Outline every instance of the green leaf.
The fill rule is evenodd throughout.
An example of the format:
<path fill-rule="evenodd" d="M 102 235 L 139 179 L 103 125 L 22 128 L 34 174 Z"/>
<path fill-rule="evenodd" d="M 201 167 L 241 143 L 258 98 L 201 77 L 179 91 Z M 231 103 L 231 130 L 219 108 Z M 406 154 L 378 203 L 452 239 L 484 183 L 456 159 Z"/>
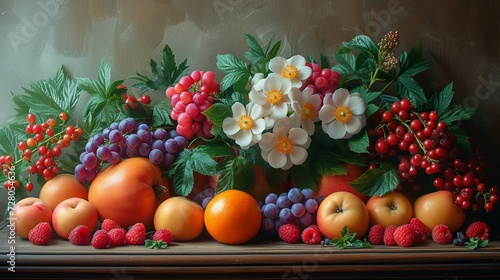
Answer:
<path fill-rule="evenodd" d="M 475 238 L 470 238 L 469 241 L 468 241 L 464 243 L 468 249 L 473 250 L 486 247 L 489 242 L 489 240 L 487 239 L 481 241 L 478 237 L 473 237 Z"/>
<path fill-rule="evenodd" d="M 217 182 L 217 192 L 232 189 L 247 190 L 251 190 L 255 183 L 255 172 L 253 168 L 253 163 L 241 156 L 238 156 L 231 159 L 223 161 L 221 164 L 220 176 Z"/>
<path fill-rule="evenodd" d="M 169 126 L 173 126 L 175 124 L 174 123 L 170 117 L 170 113 L 172 110 L 172 106 L 170 102 L 168 100 L 164 99 L 159 102 L 153 106 L 151 125 L 153 127 Z"/>
<path fill-rule="evenodd" d="M 164 249 L 168 247 L 168 244 L 164 241 L 160 240 L 156 241 L 150 239 L 146 239 L 145 242 L 145 247 L 149 249 Z"/>
<path fill-rule="evenodd" d="M 399 61 L 399 66 L 400 70 L 399 75 L 403 75 L 409 77 L 415 76 L 417 74 L 429 68 L 430 62 L 426 60 L 423 60 L 423 48 L 420 44 L 420 47 L 412 48 L 409 53 L 404 52 L 398 57 Z"/>
<path fill-rule="evenodd" d="M 445 123 L 450 124 L 456 121 L 459 121 L 471 119 L 473 117 L 477 110 L 466 106 L 460 105 L 455 105 L 451 106 L 440 115 L 439 114 L 439 119 L 440 121 L 444 121 Z"/>
<path fill-rule="evenodd" d="M 348 141 L 349 148 L 352 152 L 359 153 L 368 153 L 367 147 L 368 149 L 369 145 L 369 138 L 367 132 L 363 129 L 361 132 L 357 134 L 352 136 Z M 377 106 L 373 104 L 369 104 L 375 106 Z"/>
<path fill-rule="evenodd" d="M 365 112 L 364 114 L 367 120 L 373 113 L 374 113 L 378 111 L 380 109 L 378 105 L 372 104 L 368 104 L 367 103 Z"/>
<path fill-rule="evenodd" d="M 248 60 L 255 64 L 260 63 L 265 60 L 266 56 L 265 52 L 264 51 L 260 45 L 254 37 L 248 34 L 245 34 L 246 38 L 246 42 L 249 48 L 249 51 L 245 52 L 244 55 Z"/>
<path fill-rule="evenodd" d="M 171 86 L 184 74 L 188 67 L 187 64 L 187 58 L 178 65 L 176 63 L 174 54 L 170 47 L 166 44 L 163 49 L 162 60 L 158 66 L 157 62 L 151 59 L 150 62 L 151 71 L 153 75 L 152 80 L 145 75 L 137 73 L 129 78 L 140 81 L 132 85 L 134 87 L 140 89 L 142 93 L 143 93 L 149 90 L 166 90 L 170 86 Z"/>
<path fill-rule="evenodd" d="M 448 131 L 455 134 L 455 135 L 457 139 L 457 144 L 460 148 L 461 153 L 463 153 L 465 157 L 469 158 L 473 156 L 472 147 L 469 139 L 469 135 L 458 126 L 453 124 L 449 124 L 451 125 L 448 125 Z"/>
<path fill-rule="evenodd" d="M 226 74 L 223 78 L 220 85 L 221 90 L 225 90 L 229 88 L 229 87 L 233 87 L 235 91 L 244 92 L 248 83 L 251 73 L 248 65 L 244 61 L 237 57 L 231 54 L 224 54 L 222 55 L 217 55 L 217 60 L 216 64 L 219 69 Z"/>
<path fill-rule="evenodd" d="M 231 107 L 229 104 L 219 103 L 214 103 L 207 109 L 202 113 L 213 123 L 211 133 L 215 136 L 223 135 L 222 126 L 223 120 L 228 117 L 232 117 L 232 112 Z"/>
<path fill-rule="evenodd" d="M 369 37 L 365 35 L 358 35 L 345 45 L 348 48 L 362 52 L 366 53 L 367 54 L 376 62 L 378 61 L 378 54 L 379 50 L 377 46 L 370 37 Z"/>
<path fill-rule="evenodd" d="M 354 181 L 350 183 L 353 188 L 359 192 L 365 195 L 370 196 L 375 196 L 373 195 L 381 196 L 389 192 L 393 191 L 400 182 L 398 177 L 397 168 L 387 162 L 382 162 L 378 168 L 366 170 L 363 174 Z"/>
<path fill-rule="evenodd" d="M 367 248 L 371 247 L 370 243 L 366 241 L 366 238 L 364 241 L 357 239 L 356 238 L 357 233 L 356 232 L 352 233 L 349 233 L 349 230 L 347 226 L 344 226 L 341 231 L 340 237 L 332 239 L 329 244 L 334 245 L 338 247 L 342 250 L 348 248 L 348 247 L 355 248 Z"/>
<path fill-rule="evenodd" d="M 394 84 L 400 97 L 409 99 L 414 106 L 419 110 L 420 110 L 427 101 L 427 99 L 423 90 L 419 83 L 412 78 L 404 75 L 403 76 L 399 76 Z"/>
<path fill-rule="evenodd" d="M 437 115 L 442 115 L 450 106 L 452 100 L 454 96 L 453 85 L 453 83 L 449 83 L 441 92 L 433 94 L 429 99 L 429 100 L 426 104 L 425 110 L 429 111 L 434 110 L 439 114 Z"/>
<path fill-rule="evenodd" d="M 305 188 L 310 188 L 313 190 L 317 190 L 320 180 L 320 174 L 314 168 L 314 164 L 309 160 L 301 165 L 294 165 L 291 169 L 290 173 L 292 177 L 294 184 L 302 189 Z M 308 176 L 304 176 L 305 173 Z"/>

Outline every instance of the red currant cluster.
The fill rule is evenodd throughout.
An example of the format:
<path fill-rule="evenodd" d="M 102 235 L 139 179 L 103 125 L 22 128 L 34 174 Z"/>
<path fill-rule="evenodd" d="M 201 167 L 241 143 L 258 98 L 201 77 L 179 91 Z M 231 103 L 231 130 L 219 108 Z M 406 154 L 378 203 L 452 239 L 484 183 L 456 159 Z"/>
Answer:
<path fill-rule="evenodd" d="M 195 135 L 206 138 L 212 138 L 211 130 L 213 123 L 201 113 L 209 108 L 214 103 L 214 95 L 220 91 L 220 85 L 215 80 L 215 74 L 211 71 L 199 71 L 195 70 L 189 75 L 183 76 L 175 86 L 167 88 L 166 92 L 166 96 L 170 98 L 173 108 L 170 114 L 171 118 L 177 121 L 176 131 L 188 140 L 192 139 Z"/>
<path fill-rule="evenodd" d="M 146 105 L 151 103 L 151 97 L 147 94 L 145 94 L 137 98 L 133 95 L 129 95 L 125 92 L 124 94 L 123 92 L 123 100 L 124 104 L 123 106 L 125 110 L 132 109 L 137 109 L 138 107 L 137 101 L 138 102 Z M 123 84 L 118 86 L 119 89 L 126 88 Z"/>
<path fill-rule="evenodd" d="M 310 87 L 313 91 L 314 94 L 319 94 L 322 101 L 326 93 L 333 93 L 338 87 L 340 79 L 340 75 L 339 73 L 328 68 L 321 69 L 320 65 L 315 63 L 307 62 L 306 61 L 306 65 L 312 69 L 312 73 L 299 90 L 303 90 L 307 87 Z"/>
<path fill-rule="evenodd" d="M 423 112 L 413 111 L 411 102 L 406 98 L 392 103 L 390 110 L 380 111 L 369 121 L 375 122 L 373 128 L 368 131 L 371 141 L 371 158 L 383 160 L 393 158 L 398 160 L 398 173 L 401 183 L 400 187 L 407 185 L 417 192 L 421 189 L 419 177 L 422 174 L 432 176 L 434 188 L 452 191 L 456 196 L 456 202 L 464 209 L 478 210 L 483 208 L 487 211 L 491 211 L 498 200 L 496 187 L 486 188 L 483 182 L 484 160 L 479 150 L 475 147 L 473 157 L 466 160 L 457 142 L 457 137 L 453 132 L 449 131 L 446 123 L 440 120 L 437 111 Z"/>
<path fill-rule="evenodd" d="M 50 118 L 46 121 L 41 123 L 37 123 L 36 116 L 31 113 L 27 115 L 26 119 L 28 123 L 25 131 L 29 138 L 25 141 L 21 141 L 16 145 L 20 152 L 20 160 L 14 161 L 13 155 L 4 155 L 0 156 L 0 163 L 3 169 L 3 172 L 6 177 L 11 167 L 21 163 L 25 161 L 29 163 L 29 173 L 40 175 L 47 181 L 59 173 L 58 158 L 62 153 L 62 149 L 70 146 L 71 141 L 75 141 L 79 139 L 84 132 L 81 128 L 70 125 L 67 126 L 64 124 L 69 116 L 64 112 L 58 116 L 62 123 L 58 124 L 54 118 Z M 13 183 L 9 179 L 3 183 L 6 190 L 12 184 L 17 188 L 22 184 L 16 179 Z M 25 187 L 28 192 L 34 188 L 29 175 Z M 33 159 L 39 155 L 38 159 Z"/>

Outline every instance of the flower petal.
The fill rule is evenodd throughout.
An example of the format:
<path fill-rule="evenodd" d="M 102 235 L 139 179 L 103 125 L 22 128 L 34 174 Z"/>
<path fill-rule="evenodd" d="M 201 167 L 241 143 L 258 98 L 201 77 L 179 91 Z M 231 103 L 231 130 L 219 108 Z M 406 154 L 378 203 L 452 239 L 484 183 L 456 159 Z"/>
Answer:
<path fill-rule="evenodd" d="M 272 72 L 277 73 L 281 73 L 282 69 L 287 65 L 287 60 L 283 57 L 275 57 L 271 59 L 269 63 L 269 68 Z"/>
<path fill-rule="evenodd" d="M 335 139 L 342 139 L 344 136 L 346 132 L 346 130 L 345 125 L 337 121 L 333 121 L 327 125 L 327 131 L 326 131 L 330 138 Z"/>
<path fill-rule="evenodd" d="M 331 123 L 335 118 L 334 113 L 335 109 L 333 106 L 324 104 L 321 108 L 318 115 L 319 115 L 319 119 L 324 123 Z"/>
<path fill-rule="evenodd" d="M 307 144 L 308 135 L 303 129 L 299 128 L 291 128 L 289 132 L 288 137 L 292 142 L 293 143 L 299 145 L 304 145 L 306 142 Z"/>
<path fill-rule="evenodd" d="M 222 125 L 223 132 L 231 138 L 231 136 L 237 133 L 240 129 L 237 123 L 237 122 L 238 121 L 231 117 L 228 117 L 224 119 Z"/>
<path fill-rule="evenodd" d="M 261 119 L 254 120 L 254 124 L 252 128 L 251 129 L 254 134 L 261 134 L 265 129 L 265 120 L 261 118 Z"/>
<path fill-rule="evenodd" d="M 237 102 L 233 104 L 231 108 L 232 110 L 233 116 L 235 119 L 239 119 L 241 116 L 246 115 L 246 110 L 243 104 Z"/>
<path fill-rule="evenodd" d="M 349 120 L 349 121 L 345 123 L 345 130 L 349 133 L 353 135 L 354 135 L 360 132 L 362 128 L 362 123 L 359 117 L 357 116 L 352 116 Z"/>
<path fill-rule="evenodd" d="M 269 133 L 269 132 L 262 135 L 262 138 L 259 143 L 259 147 L 260 147 L 262 151 L 270 151 L 275 148 L 276 138 L 276 137 L 273 133 Z"/>
<path fill-rule="evenodd" d="M 301 147 L 300 147 L 294 146 L 296 147 L 293 147 L 289 154 L 291 162 L 296 165 L 299 165 L 304 163 L 307 158 L 308 155 L 307 150 Z"/>
<path fill-rule="evenodd" d="M 286 61 L 288 65 L 293 65 L 298 68 L 306 65 L 306 60 L 303 56 L 299 55 L 295 55 L 291 57 Z"/>
<path fill-rule="evenodd" d="M 269 163 L 273 168 L 282 168 L 287 162 L 287 156 L 276 149 L 274 149 L 269 153 L 268 157 Z"/>
<path fill-rule="evenodd" d="M 339 88 L 341 89 L 337 89 L 333 94 L 333 102 L 338 106 L 347 106 L 349 101 L 350 95 L 348 90 L 343 88 Z"/>
<path fill-rule="evenodd" d="M 366 105 L 364 101 L 361 97 L 357 96 L 352 96 L 352 94 L 347 105 L 354 115 L 363 115 L 366 109 Z"/>

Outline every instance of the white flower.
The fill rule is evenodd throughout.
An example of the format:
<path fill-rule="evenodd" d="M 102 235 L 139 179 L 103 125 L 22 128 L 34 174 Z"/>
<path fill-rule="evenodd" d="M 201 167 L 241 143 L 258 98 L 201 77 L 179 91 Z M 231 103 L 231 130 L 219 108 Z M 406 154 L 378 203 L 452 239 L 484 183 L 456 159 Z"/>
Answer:
<path fill-rule="evenodd" d="M 318 113 L 320 109 L 321 105 L 321 99 L 319 95 L 313 94 L 313 90 L 309 87 L 306 87 L 302 92 L 298 89 L 291 92 L 290 95 L 291 102 L 291 106 L 294 112 L 292 116 L 297 115 L 300 122 L 302 128 L 306 131 L 308 135 L 313 135 L 315 127 L 314 123 L 318 121 L 319 119 Z"/>
<path fill-rule="evenodd" d="M 256 73 L 253 77 L 251 81 L 252 90 L 253 89 L 257 91 L 261 91 L 263 88 L 263 82 L 265 81 L 264 74 L 262 73 Z"/>
<path fill-rule="evenodd" d="M 288 59 L 281 57 L 275 57 L 270 60 L 269 65 L 269 69 L 274 73 L 278 74 L 282 77 L 291 81 L 293 87 L 300 88 L 305 80 L 312 74 L 312 69 L 306 65 L 306 61 L 304 57 L 299 55 L 296 55 Z"/>
<path fill-rule="evenodd" d="M 254 102 L 264 107 L 271 105 L 270 106 L 270 116 L 275 120 L 286 117 L 288 112 L 289 106 L 289 97 L 288 95 L 292 88 L 290 80 L 284 79 L 278 76 L 268 76 L 264 81 L 262 85 L 262 90 L 259 91 L 255 90 L 250 91 L 249 96 L 251 102 Z"/>
<path fill-rule="evenodd" d="M 322 122 L 322 130 L 334 139 L 348 139 L 355 134 L 359 133 L 366 124 L 366 119 L 364 115 L 366 105 L 359 93 L 354 93 L 350 94 L 348 90 L 342 88 L 335 91 L 333 94 L 329 93 L 324 97 L 324 104 L 320 110 L 319 114 L 319 118 Z"/>
<path fill-rule="evenodd" d="M 246 149 L 250 146 L 260 141 L 262 137 L 262 133 L 265 128 L 265 122 L 263 118 L 265 112 L 261 105 L 253 103 L 246 104 L 246 108 L 240 103 L 236 103 L 231 106 L 233 117 L 228 117 L 223 120 L 222 127 L 223 130 L 229 138 L 234 139 L 236 143 L 244 149 Z"/>
<path fill-rule="evenodd" d="M 290 128 L 288 119 L 281 119 L 277 121 L 272 133 L 268 132 L 263 134 L 259 145 L 261 149 L 261 156 L 274 168 L 279 168 L 286 170 L 290 168 L 294 165 L 299 165 L 305 162 L 308 154 L 306 149 L 309 147 L 310 142 L 307 134 L 302 128 Z"/>

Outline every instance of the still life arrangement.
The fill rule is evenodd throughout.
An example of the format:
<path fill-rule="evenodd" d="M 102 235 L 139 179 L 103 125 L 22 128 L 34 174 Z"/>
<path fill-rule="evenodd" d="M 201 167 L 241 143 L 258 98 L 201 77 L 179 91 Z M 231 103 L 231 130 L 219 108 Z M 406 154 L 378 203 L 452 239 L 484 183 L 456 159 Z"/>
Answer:
<path fill-rule="evenodd" d="M 334 54 L 317 58 L 295 54 L 289 57 L 279 56 L 281 43 L 273 38 L 262 46 L 251 34 L 245 34 L 248 50 L 242 54 L 220 54 L 215 58 L 217 69 L 189 69 L 187 58 L 178 64 L 170 47 L 166 44 L 161 61 L 150 61 L 152 76 L 136 73 L 125 79 L 112 81 L 110 65 L 103 61 L 95 78 L 68 77 L 62 67 L 52 79 L 35 81 L 12 95 L 16 116 L 0 128 L 0 163 L 3 169 L 2 181 L 9 197 L 4 218 L 9 220 L 17 235 L 38 245 L 49 244 L 52 238 L 66 239 L 73 244 L 105 248 L 127 245 L 140 245 L 150 248 L 166 248 L 171 242 L 196 240 L 204 230 L 212 239 L 225 244 L 242 244 L 255 240 L 282 240 L 286 242 L 361 248 L 379 245 L 408 247 L 427 242 L 461 245 L 471 249 L 487 246 L 491 227 L 482 219 L 467 219 L 472 212 L 477 217 L 489 215 L 498 203 L 498 188 L 489 182 L 481 149 L 459 124 L 471 118 L 476 111 L 453 102 L 453 83 L 437 92 L 426 93 L 414 77 L 429 68 L 421 47 L 400 51 L 400 33 L 388 32 L 377 44 L 368 36 L 360 35 L 343 44 Z M 76 111 L 78 106 L 84 106 L 81 118 Z M 39 188 L 39 196 L 29 195 L 35 188 Z"/>

